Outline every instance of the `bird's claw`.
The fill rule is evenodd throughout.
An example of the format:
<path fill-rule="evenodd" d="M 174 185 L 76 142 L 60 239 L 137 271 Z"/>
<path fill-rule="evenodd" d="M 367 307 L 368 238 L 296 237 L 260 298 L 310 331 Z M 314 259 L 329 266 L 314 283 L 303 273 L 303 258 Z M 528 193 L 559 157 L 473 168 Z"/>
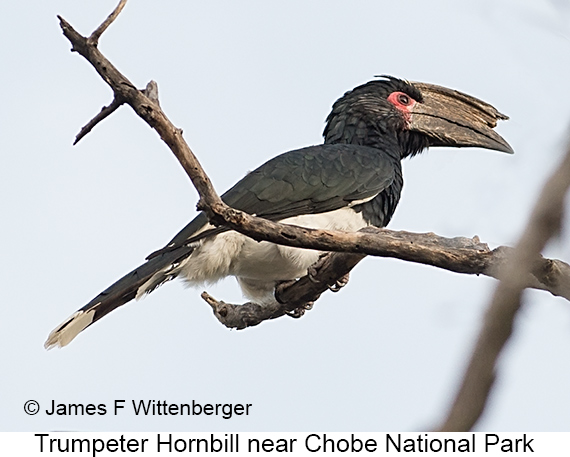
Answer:
<path fill-rule="evenodd" d="M 302 306 L 297 308 L 292 311 L 286 311 L 285 314 L 293 318 L 298 318 L 302 317 L 305 313 L 307 311 L 313 308 L 314 302 L 311 301 Z"/>
<path fill-rule="evenodd" d="M 342 288 L 348 284 L 349 280 L 349 273 L 348 273 L 337 280 L 336 280 L 334 284 L 330 285 L 328 285 L 329 290 L 333 292 L 339 292 Z"/>
<path fill-rule="evenodd" d="M 308 267 L 307 272 L 308 279 L 313 283 L 320 284 L 321 280 L 318 279 L 318 275 L 319 271 L 325 263 L 325 258 L 329 253 L 322 253 L 316 263 Z M 338 279 L 331 285 L 327 284 L 328 289 L 333 292 L 337 292 L 341 290 L 347 284 L 349 280 L 349 272 L 347 274 Z"/>

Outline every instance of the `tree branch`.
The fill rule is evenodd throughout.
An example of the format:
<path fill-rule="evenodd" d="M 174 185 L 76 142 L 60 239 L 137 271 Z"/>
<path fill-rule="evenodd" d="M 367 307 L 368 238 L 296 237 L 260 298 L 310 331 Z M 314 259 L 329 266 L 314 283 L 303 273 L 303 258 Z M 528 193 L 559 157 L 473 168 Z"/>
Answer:
<path fill-rule="evenodd" d="M 121 0 L 115 9 L 106 19 L 91 35 L 87 40 L 96 47 L 98 45 L 98 41 L 100 37 L 104 32 L 115 20 L 123 9 L 127 2 L 127 0 Z"/>
<path fill-rule="evenodd" d="M 487 403 L 488 397 L 494 381 L 498 358 L 512 333 L 515 316 L 521 305 L 522 292 L 528 285 L 529 274 L 535 275 L 537 271 L 542 272 L 542 283 L 549 283 L 551 277 L 548 270 L 555 271 L 557 266 L 567 271 L 567 264 L 537 265 L 537 259 L 548 241 L 560 231 L 566 193 L 570 185 L 570 144 L 566 154 L 558 168 L 546 183 L 536 203 L 527 226 L 515 248 L 510 251 L 507 261 L 498 270 L 497 276 L 500 280 L 484 318 L 484 323 L 457 396 L 440 431 L 466 431 L 471 429 L 480 417 Z M 568 284 L 557 283 L 556 287 L 567 289 Z"/>
<path fill-rule="evenodd" d="M 99 113 L 85 125 L 77 135 L 73 143 L 75 145 L 84 137 L 100 122 L 109 116 L 121 106 L 125 102 L 115 97 L 111 104 L 103 107 Z"/>
<path fill-rule="evenodd" d="M 360 230 L 370 237 L 362 244 L 363 250 L 374 251 L 375 256 L 390 257 L 433 266 L 457 273 L 488 276 L 498 278 L 514 248 L 502 246 L 492 250 L 477 237 L 471 238 L 458 237 L 454 238 L 446 238 L 430 233 L 421 234 L 368 227 Z M 209 304 L 213 307 L 215 315 L 222 324 L 231 328 L 242 329 L 286 314 L 310 302 L 314 302 L 340 278 L 349 273 L 364 256 L 352 250 L 330 253 L 319 262 L 318 271 L 311 276 L 307 275 L 296 281 L 284 283 L 276 288 L 276 296 L 281 305 L 275 305 L 265 310 L 249 304 L 247 309 L 239 310 L 240 306 L 223 302 L 224 313 L 217 313 L 213 297 L 207 295 Z M 524 287 L 549 291 L 553 295 L 563 297 L 570 301 L 570 265 L 562 261 L 543 258 L 538 254 L 532 263 L 530 271 L 520 275 L 519 279 L 524 283 Z"/>

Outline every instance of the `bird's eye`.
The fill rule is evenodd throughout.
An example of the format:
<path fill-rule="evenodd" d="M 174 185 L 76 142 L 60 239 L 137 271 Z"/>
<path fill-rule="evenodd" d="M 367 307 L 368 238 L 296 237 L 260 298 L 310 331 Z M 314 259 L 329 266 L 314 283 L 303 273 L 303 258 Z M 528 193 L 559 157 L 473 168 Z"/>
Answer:
<path fill-rule="evenodd" d="M 410 104 L 410 97 L 402 93 L 399 93 L 397 97 L 398 102 L 402 105 L 407 106 Z"/>
<path fill-rule="evenodd" d="M 417 102 L 411 97 L 405 93 L 400 91 L 396 91 L 391 93 L 388 97 L 388 101 L 392 103 L 397 109 L 402 110 L 409 111 L 410 109 Z"/>

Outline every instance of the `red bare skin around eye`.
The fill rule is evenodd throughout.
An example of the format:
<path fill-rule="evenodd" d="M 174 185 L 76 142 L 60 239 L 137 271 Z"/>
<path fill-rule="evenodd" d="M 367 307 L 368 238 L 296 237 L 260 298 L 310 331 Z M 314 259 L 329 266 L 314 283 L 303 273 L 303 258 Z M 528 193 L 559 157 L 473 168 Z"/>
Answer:
<path fill-rule="evenodd" d="M 398 110 L 402 112 L 407 121 L 409 119 L 411 114 L 411 110 L 416 103 L 416 102 L 413 98 L 406 94 L 400 91 L 391 93 L 388 97 L 387 100 L 395 106 Z"/>

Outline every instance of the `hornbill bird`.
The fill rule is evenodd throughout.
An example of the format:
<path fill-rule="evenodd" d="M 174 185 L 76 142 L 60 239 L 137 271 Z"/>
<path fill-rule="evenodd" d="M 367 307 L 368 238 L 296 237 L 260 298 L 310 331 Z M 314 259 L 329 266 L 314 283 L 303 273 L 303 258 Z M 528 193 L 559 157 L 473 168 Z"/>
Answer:
<path fill-rule="evenodd" d="M 275 157 L 248 174 L 221 197 L 229 206 L 266 219 L 312 228 L 355 231 L 369 225 L 383 227 L 388 224 L 398 203 L 403 184 L 401 159 L 415 155 L 430 146 L 477 147 L 512 153 L 510 145 L 493 130 L 498 120 L 508 119 L 489 104 L 460 92 L 431 84 L 413 83 L 392 77 L 385 76 L 357 87 L 336 101 L 326 121 L 323 144 L 290 151 Z M 83 330 L 123 304 L 151 292 L 164 283 L 179 276 L 192 285 L 216 281 L 227 276 L 235 276 L 245 296 L 261 306 L 275 301 L 274 289 L 279 282 L 301 277 L 319 258 L 321 252 L 255 241 L 237 232 L 209 224 L 207 217 L 202 211 L 162 249 L 150 255 L 146 262 L 113 284 L 51 332 L 45 344 L 46 348 L 65 346 Z"/>

